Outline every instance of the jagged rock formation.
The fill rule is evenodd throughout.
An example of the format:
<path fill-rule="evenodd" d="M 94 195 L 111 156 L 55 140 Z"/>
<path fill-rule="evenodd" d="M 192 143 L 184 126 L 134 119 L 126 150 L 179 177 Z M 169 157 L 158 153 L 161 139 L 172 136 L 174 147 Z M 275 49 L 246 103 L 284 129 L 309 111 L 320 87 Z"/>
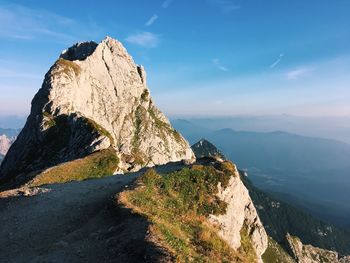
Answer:
<path fill-rule="evenodd" d="M 120 161 L 117 172 L 134 171 L 146 166 L 151 166 L 179 160 L 194 160 L 194 155 L 185 139 L 176 131 L 172 127 L 166 118 L 153 103 L 146 82 L 146 74 L 142 66 L 136 65 L 121 43 L 108 37 L 99 44 L 92 42 L 79 43 L 64 51 L 45 76 L 42 87 L 33 99 L 31 112 L 22 131 L 0 167 L 0 181 L 5 182 L 10 180 L 27 181 L 44 169 L 48 168 L 63 162 L 71 161 L 97 151 L 112 147 Z"/>
<path fill-rule="evenodd" d="M 261 257 L 267 248 L 268 244 L 268 237 L 255 208 L 248 191 L 241 180 L 236 166 L 234 166 L 234 174 L 230 179 L 227 187 L 223 188 L 220 184 L 218 186 L 219 190 L 217 195 L 220 199 L 228 204 L 225 215 L 210 215 L 210 220 L 215 224 L 219 226 L 219 234 L 234 250 L 238 249 L 241 245 L 241 235 L 248 235 L 255 250 L 257 255 L 258 262 L 263 262 Z"/>
<path fill-rule="evenodd" d="M 318 248 L 311 245 L 304 245 L 299 238 L 287 234 L 286 238 L 291 250 L 292 254 L 297 262 L 302 263 L 317 263 L 321 262 L 338 263 L 346 263 L 350 262 L 350 257 L 339 257 L 338 253 L 334 251 Z"/>
<path fill-rule="evenodd" d="M 208 141 L 204 139 L 202 139 L 193 145 L 191 147 L 197 159 L 202 158 L 217 158 L 223 160 L 225 160 L 226 159 L 224 155 L 217 149 L 217 147 Z"/>
<path fill-rule="evenodd" d="M 1 155 L 5 156 L 14 140 L 16 139 L 14 138 L 9 138 L 4 134 L 2 135 L 0 135 L 0 155 Z"/>
<path fill-rule="evenodd" d="M 5 156 L 7 153 L 10 147 L 15 140 L 16 138 L 15 136 L 9 137 L 7 135 L 3 134 L 1 135 L 0 136 L 0 155 Z"/>

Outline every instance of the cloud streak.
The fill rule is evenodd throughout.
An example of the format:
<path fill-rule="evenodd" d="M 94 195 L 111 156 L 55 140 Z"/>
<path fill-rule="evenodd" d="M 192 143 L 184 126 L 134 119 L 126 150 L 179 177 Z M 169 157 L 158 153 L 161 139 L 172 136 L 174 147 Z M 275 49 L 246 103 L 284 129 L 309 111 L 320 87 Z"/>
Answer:
<path fill-rule="evenodd" d="M 218 58 L 214 58 L 213 60 L 212 58 L 212 62 L 216 68 L 222 71 L 226 71 L 225 72 L 229 71 L 229 69 L 221 64 L 220 60 Z"/>
<path fill-rule="evenodd" d="M 75 21 L 69 18 L 62 16 L 43 10 L 32 9 L 19 5 L 0 5 L 0 24 L 2 25 L 0 28 L 0 37 L 26 40 L 30 40 L 45 37 L 49 37 L 64 41 L 71 41 L 73 37 L 65 32 L 75 24 Z"/>
<path fill-rule="evenodd" d="M 153 16 L 149 18 L 149 19 L 145 24 L 145 26 L 150 26 L 158 19 L 158 15 L 156 14 L 155 14 Z"/>
<path fill-rule="evenodd" d="M 154 34 L 150 32 L 140 32 L 142 33 L 138 33 L 128 36 L 125 40 L 130 43 L 133 44 L 148 48 L 153 48 L 157 47 L 159 43 L 159 39 L 158 35 Z"/>
<path fill-rule="evenodd" d="M 226 14 L 237 10 L 240 9 L 240 6 L 234 3 L 233 1 L 229 0 L 207 0 L 207 3 L 211 5 L 215 6 L 220 9 L 221 12 Z"/>
<path fill-rule="evenodd" d="M 288 80 L 296 80 L 306 76 L 311 72 L 311 69 L 307 68 L 299 68 L 290 71 L 286 73 L 286 76 Z"/>
<path fill-rule="evenodd" d="M 282 60 L 282 58 L 285 56 L 283 55 L 285 54 L 281 53 L 276 61 L 271 64 L 270 67 L 271 69 L 276 67 Z"/>
<path fill-rule="evenodd" d="M 162 8 L 166 9 L 167 8 L 172 4 L 173 0 L 164 0 L 164 2 L 162 4 Z"/>

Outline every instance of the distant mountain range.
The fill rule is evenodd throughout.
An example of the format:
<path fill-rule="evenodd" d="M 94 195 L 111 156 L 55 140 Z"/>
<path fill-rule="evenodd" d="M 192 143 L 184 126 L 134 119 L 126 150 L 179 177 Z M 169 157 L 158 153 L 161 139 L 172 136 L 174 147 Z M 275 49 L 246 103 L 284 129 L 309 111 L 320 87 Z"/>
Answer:
<path fill-rule="evenodd" d="M 186 120 L 173 120 L 172 123 L 177 130 L 182 133 L 189 142 L 193 143 L 204 137 L 216 145 L 231 160 L 235 161 L 241 169 L 247 169 L 253 183 L 260 188 L 271 192 L 276 196 L 308 211 L 315 215 L 344 227 L 350 228 L 350 205 L 348 201 L 350 197 L 350 145 L 334 140 L 302 136 L 283 132 L 255 132 L 237 131 L 229 129 L 212 130 Z"/>
<path fill-rule="evenodd" d="M 307 117 L 282 114 L 283 115 L 249 116 L 217 117 L 207 118 L 188 118 L 187 120 L 192 123 L 211 130 L 217 130 L 226 128 L 230 128 L 234 130 L 264 132 L 269 132 L 281 130 L 291 133 L 314 137 L 320 137 L 334 139 L 348 143 L 350 143 L 350 116 L 339 117 L 335 116 L 328 117 L 324 116 L 320 117 Z"/>

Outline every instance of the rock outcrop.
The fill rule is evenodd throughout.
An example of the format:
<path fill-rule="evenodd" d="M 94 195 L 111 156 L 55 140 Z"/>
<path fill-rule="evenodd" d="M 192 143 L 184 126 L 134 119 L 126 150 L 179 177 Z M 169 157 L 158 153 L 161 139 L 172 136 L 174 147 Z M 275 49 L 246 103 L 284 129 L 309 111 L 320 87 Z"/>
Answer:
<path fill-rule="evenodd" d="M 0 135 L 0 155 L 5 156 L 7 153 L 10 147 L 15 140 L 16 138 L 15 136 L 11 137 L 9 137 L 4 134 Z"/>
<path fill-rule="evenodd" d="M 152 166 L 169 162 L 184 160 L 194 160 L 194 155 L 186 140 L 171 126 L 169 122 L 159 109 L 153 103 L 146 81 L 146 74 L 144 68 L 135 64 L 132 58 L 120 42 L 108 37 L 99 44 L 92 42 L 79 43 L 64 51 L 45 76 L 42 87 L 33 99 L 31 111 L 25 126 L 5 158 L 0 168 L 0 181 L 7 182 L 11 180 L 22 181 L 28 181 L 41 171 L 63 162 L 71 161 L 97 151 L 109 148 L 113 148 L 119 160 L 119 166 L 116 172 L 136 171 L 145 166 Z"/>
<path fill-rule="evenodd" d="M 223 201 L 227 203 L 226 213 L 222 215 L 210 215 L 210 220 L 219 227 L 219 234 L 233 249 L 237 250 L 241 245 L 241 240 L 244 235 L 248 237 L 256 252 L 258 262 L 263 262 L 261 257 L 267 248 L 268 244 L 268 237 L 264 228 L 260 220 L 256 210 L 247 190 L 240 178 L 239 173 L 236 167 L 235 168 L 234 176 L 231 176 L 228 186 L 224 188 L 219 184 L 219 188 L 217 196 Z"/>
<path fill-rule="evenodd" d="M 202 139 L 193 145 L 191 147 L 197 159 L 202 158 L 214 158 L 220 160 L 224 160 L 226 159 L 224 155 L 217 149 L 217 147 L 208 141 L 204 139 Z"/>
<path fill-rule="evenodd" d="M 340 263 L 350 263 L 350 257 L 340 257 L 336 251 L 327 250 L 315 247 L 311 245 L 304 245 L 299 238 L 287 234 L 286 238 L 291 252 L 295 259 L 299 263 L 317 263 L 321 262 Z"/>

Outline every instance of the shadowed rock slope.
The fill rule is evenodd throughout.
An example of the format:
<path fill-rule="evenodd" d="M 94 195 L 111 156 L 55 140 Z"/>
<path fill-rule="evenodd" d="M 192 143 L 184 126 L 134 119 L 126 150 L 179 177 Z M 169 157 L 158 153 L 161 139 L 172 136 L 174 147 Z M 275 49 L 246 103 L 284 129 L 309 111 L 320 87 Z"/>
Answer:
<path fill-rule="evenodd" d="M 31 112 L 24 127 L 16 141 L 10 149 L 0 168 L 0 182 L 5 183 L 11 181 L 16 185 L 26 182 L 44 170 L 55 165 L 84 157 L 94 152 L 110 148 L 118 159 L 114 172 L 136 171 L 145 166 L 152 166 L 169 162 L 194 159 L 194 155 L 187 142 L 177 131 L 173 129 L 168 120 L 154 104 L 146 83 L 146 74 L 142 66 L 137 66 L 120 42 L 108 37 L 99 44 L 92 42 L 79 43 L 64 51 L 47 73 L 41 88 L 32 101 Z"/>

